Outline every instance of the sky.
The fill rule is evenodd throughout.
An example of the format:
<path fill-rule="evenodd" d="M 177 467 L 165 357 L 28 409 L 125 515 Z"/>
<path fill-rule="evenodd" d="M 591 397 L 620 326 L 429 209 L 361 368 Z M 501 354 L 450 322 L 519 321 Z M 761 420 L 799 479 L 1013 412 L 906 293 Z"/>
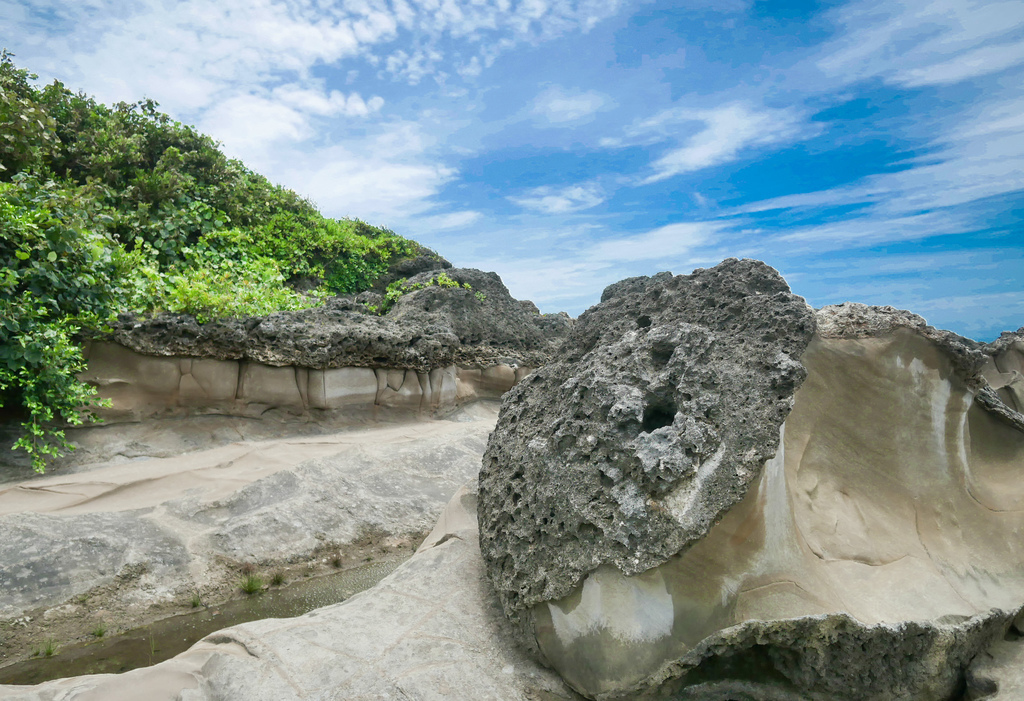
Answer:
<path fill-rule="evenodd" d="M 531 299 L 545 312 L 579 313 L 599 300 L 602 288 L 622 278 L 668 270 L 680 275 L 734 256 L 762 259 L 780 271 L 794 291 L 814 306 L 851 301 L 908 308 L 934 324 L 983 341 L 1024 325 L 1024 4 L 1018 0 L 862 0 L 815 2 L 798 0 L 79 0 L 0 0 L 0 40 L 21 66 L 108 103 L 153 98 L 169 114 L 219 139 L 225 152 L 315 202 L 325 214 L 381 224 L 437 250 L 457 266 L 497 271 L 516 298 Z"/>

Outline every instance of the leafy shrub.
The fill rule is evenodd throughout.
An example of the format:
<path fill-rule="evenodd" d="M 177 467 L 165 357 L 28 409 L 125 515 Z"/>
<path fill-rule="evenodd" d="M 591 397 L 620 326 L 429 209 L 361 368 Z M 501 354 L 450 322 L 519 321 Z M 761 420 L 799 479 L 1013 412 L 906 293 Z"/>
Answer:
<path fill-rule="evenodd" d="M 13 184 L 0 184 L 0 315 L 0 406 L 17 405 L 24 416 L 24 433 L 14 445 L 30 455 L 33 468 L 41 472 L 49 456 L 59 455 L 68 445 L 63 431 L 50 427 L 56 419 L 79 425 L 88 414 L 89 407 L 100 404 L 94 389 L 76 379 L 86 366 L 79 347 L 72 339 L 84 325 L 95 326 L 113 311 L 118 299 L 119 259 L 107 240 L 75 225 L 75 196 L 51 182 L 43 183 L 31 176 L 19 176 Z"/>
<path fill-rule="evenodd" d="M 419 254 L 419 244 L 356 219 L 323 218 L 313 203 L 224 156 L 213 139 L 163 114 L 152 99 L 106 106 L 57 82 L 37 89 L 34 75 L 15 66 L 10 53 L 0 52 L 0 278 L 0 408 L 15 408 L 26 432 L 15 446 L 29 452 L 34 468 L 41 471 L 47 459 L 69 447 L 59 424 L 79 424 L 97 403 L 95 392 L 76 378 L 85 365 L 75 339 L 102 327 L 114 313 L 172 311 L 194 314 L 201 322 L 220 317 L 257 315 L 316 306 L 329 292 L 356 293 L 369 288 L 396 257 Z"/>
<path fill-rule="evenodd" d="M 246 255 L 233 257 L 209 244 L 210 239 L 203 238 L 196 246 L 183 249 L 185 260 L 182 265 L 171 269 L 162 290 L 152 293 L 150 300 L 150 309 L 193 314 L 200 323 L 216 318 L 266 315 L 275 311 L 304 309 L 322 304 L 327 292 L 316 290 L 302 295 L 286 285 L 284 276 L 275 260 L 268 257 Z"/>

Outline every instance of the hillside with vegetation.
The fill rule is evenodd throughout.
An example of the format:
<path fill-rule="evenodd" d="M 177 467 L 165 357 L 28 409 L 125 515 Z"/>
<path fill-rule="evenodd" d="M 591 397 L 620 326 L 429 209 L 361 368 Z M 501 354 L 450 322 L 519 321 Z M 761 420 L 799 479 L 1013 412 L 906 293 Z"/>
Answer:
<path fill-rule="evenodd" d="M 76 378 L 85 367 L 79 343 L 82 334 L 101 329 L 118 313 L 183 312 L 200 320 L 259 315 L 320 305 L 329 295 L 360 292 L 371 287 L 395 260 L 433 253 L 387 229 L 356 220 L 325 218 L 313 203 L 224 155 L 214 140 L 160 112 L 152 99 L 106 106 L 57 82 L 39 87 L 34 74 L 16 66 L 9 53 L 0 54 L 0 328 L 0 411 L 23 424 L 24 433 L 15 446 L 29 453 L 36 469 L 68 447 L 59 424 L 79 424 L 98 400 L 93 389 Z"/>

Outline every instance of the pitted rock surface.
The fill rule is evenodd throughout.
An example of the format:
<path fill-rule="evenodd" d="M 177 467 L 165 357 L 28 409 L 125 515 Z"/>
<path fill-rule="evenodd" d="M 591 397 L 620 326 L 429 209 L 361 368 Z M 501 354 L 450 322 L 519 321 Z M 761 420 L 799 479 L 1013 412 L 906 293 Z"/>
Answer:
<path fill-rule="evenodd" d="M 552 349 L 563 339 L 572 323 L 566 316 L 533 314 L 510 295 L 496 274 L 465 269 L 448 270 L 454 279 L 470 281 L 473 290 L 431 287 L 406 294 L 386 317 L 368 314 L 362 299 L 337 299 L 323 307 L 250 318 L 217 320 L 202 324 L 190 315 L 165 313 L 149 318 L 123 314 L 112 326 L 111 333 L 100 336 L 144 355 L 201 357 L 225 360 L 246 359 L 273 366 L 295 366 L 317 369 L 348 367 L 384 367 L 425 371 L 454 365 L 487 367 L 499 362 L 534 368 L 548 361 Z M 474 295 L 479 290 L 486 295 L 482 302 Z M 427 279 L 437 271 L 412 277 Z M 563 323 L 552 323 L 553 316 Z"/>
<path fill-rule="evenodd" d="M 560 360 L 533 373 L 505 396 L 496 429 L 490 439 L 480 475 L 480 540 L 489 575 L 509 618 L 524 624 L 522 613 L 535 604 L 569 595 L 585 575 L 608 563 L 629 576 L 657 566 L 703 536 L 728 508 L 741 499 L 779 444 L 779 431 L 806 372 L 798 360 L 815 332 L 814 313 L 772 268 L 758 261 L 730 259 L 713 268 L 675 277 L 668 273 L 625 280 L 606 289 L 601 303 L 580 316 L 560 353 Z"/>
<path fill-rule="evenodd" d="M 541 315 L 534 305 L 514 299 L 497 274 L 473 269 L 452 269 L 444 272 L 462 287 L 448 288 L 432 285 L 402 296 L 387 317 L 393 321 L 412 325 L 427 323 L 450 329 L 459 338 L 460 349 L 465 349 L 473 358 L 457 356 L 458 364 L 490 354 L 497 359 L 507 347 L 534 354 L 548 354 L 563 340 L 571 327 L 571 319 L 565 314 Z M 436 276 L 437 271 L 428 271 L 408 279 L 409 284 L 426 283 Z"/>

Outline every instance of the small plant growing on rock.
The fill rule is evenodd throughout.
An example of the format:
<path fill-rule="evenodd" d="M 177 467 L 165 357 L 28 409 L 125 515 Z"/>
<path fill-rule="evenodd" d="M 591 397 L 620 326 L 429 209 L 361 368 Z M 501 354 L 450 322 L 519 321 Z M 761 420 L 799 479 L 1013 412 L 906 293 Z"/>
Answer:
<path fill-rule="evenodd" d="M 332 566 L 337 569 L 340 569 L 342 565 L 342 560 L 340 556 L 336 554 L 332 560 Z"/>
<path fill-rule="evenodd" d="M 260 591 L 264 584 L 263 580 L 258 576 L 254 574 L 250 574 L 243 577 L 240 583 L 241 590 L 248 595 L 252 595 Z"/>
<path fill-rule="evenodd" d="M 105 624 L 99 623 L 92 631 L 92 635 L 97 638 L 103 638 L 107 632 L 107 628 Z"/>
<path fill-rule="evenodd" d="M 33 656 L 36 656 L 49 658 L 56 654 L 57 648 L 55 641 L 51 639 L 48 639 L 38 648 L 34 651 Z"/>
<path fill-rule="evenodd" d="M 256 565 L 253 563 L 243 563 L 240 568 L 242 575 L 247 576 L 252 575 L 256 573 L 257 569 Z"/>
<path fill-rule="evenodd" d="M 194 608 L 198 608 L 203 605 L 202 597 L 198 591 L 192 593 L 191 600 L 191 606 Z"/>
<path fill-rule="evenodd" d="M 273 573 L 270 584 L 273 586 L 281 586 L 285 583 L 286 579 L 283 571 L 278 570 Z"/>

